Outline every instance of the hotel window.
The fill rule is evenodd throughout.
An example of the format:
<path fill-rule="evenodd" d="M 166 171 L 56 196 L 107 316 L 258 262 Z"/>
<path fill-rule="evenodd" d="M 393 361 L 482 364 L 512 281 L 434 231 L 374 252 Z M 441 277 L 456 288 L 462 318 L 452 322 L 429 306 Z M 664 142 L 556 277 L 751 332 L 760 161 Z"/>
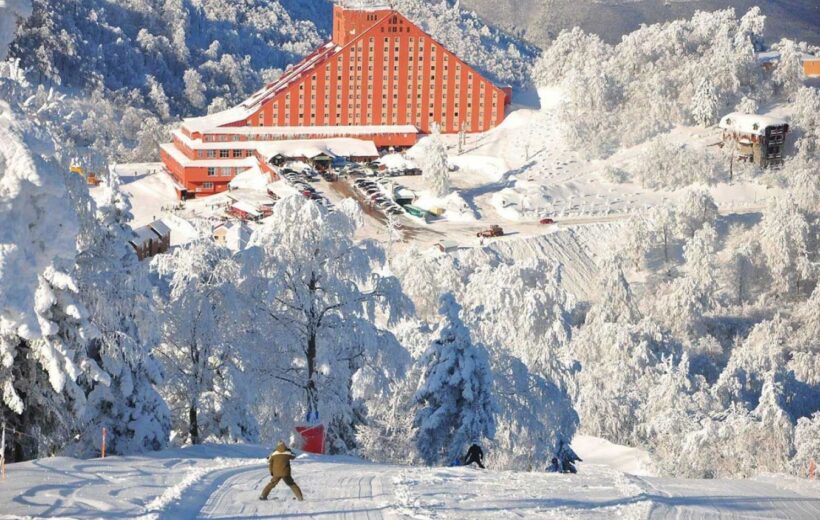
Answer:
<path fill-rule="evenodd" d="M 233 157 L 236 158 L 241 158 L 242 156 L 243 151 L 241 150 L 233 150 Z"/>
<path fill-rule="evenodd" d="M 214 158 L 216 157 L 216 153 L 215 150 L 208 150 L 207 153 L 208 158 Z"/>
<path fill-rule="evenodd" d="M 205 189 L 213 189 L 214 185 L 213 182 L 204 182 L 201 186 Z"/>
<path fill-rule="evenodd" d="M 208 167 L 207 170 L 207 176 L 212 177 L 216 176 L 216 169 L 213 167 Z"/>
<path fill-rule="evenodd" d="M 221 175 L 224 176 L 231 176 L 231 168 L 227 167 L 223 167 L 222 169 L 221 167 Z"/>

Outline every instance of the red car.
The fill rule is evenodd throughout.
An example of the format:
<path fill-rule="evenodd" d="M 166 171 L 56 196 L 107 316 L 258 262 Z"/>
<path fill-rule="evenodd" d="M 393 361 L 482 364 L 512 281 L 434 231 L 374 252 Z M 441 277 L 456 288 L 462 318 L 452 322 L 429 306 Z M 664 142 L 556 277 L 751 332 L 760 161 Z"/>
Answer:
<path fill-rule="evenodd" d="M 539 224 L 546 225 L 555 224 L 555 221 L 551 218 L 542 218 L 541 220 L 540 218 Z"/>

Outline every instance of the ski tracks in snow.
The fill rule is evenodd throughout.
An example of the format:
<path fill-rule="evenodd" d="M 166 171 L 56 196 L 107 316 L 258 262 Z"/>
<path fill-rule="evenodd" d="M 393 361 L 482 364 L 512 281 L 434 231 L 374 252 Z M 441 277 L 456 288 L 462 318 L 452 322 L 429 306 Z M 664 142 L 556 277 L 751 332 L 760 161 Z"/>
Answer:
<path fill-rule="evenodd" d="M 293 478 L 301 488 L 305 497 L 303 502 L 295 501 L 289 488 L 282 482 L 272 491 L 267 501 L 261 501 L 257 498 L 270 478 L 264 459 L 250 460 L 227 467 L 203 471 L 186 479 L 177 486 L 181 491 L 169 490 L 153 502 L 167 502 L 167 506 L 145 518 L 160 519 L 195 518 L 297 518 L 360 519 L 375 520 L 401 517 L 391 512 L 396 502 L 389 476 L 384 473 L 384 467 L 356 461 L 350 464 L 330 464 L 317 462 L 312 456 L 301 457 L 293 463 Z"/>

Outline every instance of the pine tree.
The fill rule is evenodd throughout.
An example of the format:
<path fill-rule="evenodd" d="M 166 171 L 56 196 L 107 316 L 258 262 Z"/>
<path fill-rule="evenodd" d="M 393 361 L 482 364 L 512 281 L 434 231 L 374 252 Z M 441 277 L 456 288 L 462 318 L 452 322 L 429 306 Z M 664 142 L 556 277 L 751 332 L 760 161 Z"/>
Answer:
<path fill-rule="evenodd" d="M 459 316 L 461 309 L 450 292 L 442 296 L 440 302 L 440 313 L 444 318 L 438 337 L 418 362 L 423 371 L 420 387 L 415 396 L 415 402 L 422 407 L 416 415 L 417 436 L 416 445 L 423 460 L 428 464 L 445 463 L 461 456 L 470 443 L 477 443 L 484 439 L 493 439 L 495 432 L 495 417 L 497 409 L 493 395 L 493 377 L 486 353 L 483 348 L 472 343 L 469 332 Z"/>

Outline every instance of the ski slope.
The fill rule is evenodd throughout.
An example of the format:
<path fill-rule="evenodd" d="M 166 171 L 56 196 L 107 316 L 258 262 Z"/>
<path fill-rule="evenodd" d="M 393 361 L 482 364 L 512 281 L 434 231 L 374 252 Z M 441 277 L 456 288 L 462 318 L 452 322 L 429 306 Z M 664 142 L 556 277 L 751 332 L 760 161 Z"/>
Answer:
<path fill-rule="evenodd" d="M 295 478 L 305 493 L 305 502 L 293 501 L 289 489 L 280 484 L 265 503 L 256 497 L 268 479 L 264 447 L 235 445 L 175 449 L 149 455 L 87 460 L 59 457 L 9 465 L 7 479 L 0 483 L 0 518 L 39 517 L 62 517 L 81 518 L 140 517 L 148 519 L 221 518 L 420 519 L 451 518 L 479 519 L 500 518 L 779 518 L 802 519 L 820 518 L 820 484 L 779 475 L 747 480 L 692 480 L 634 476 L 605 465 L 581 463 L 579 475 L 562 475 L 540 472 L 483 471 L 469 468 L 441 468 L 407 467 L 370 463 L 351 457 L 326 457 L 302 454 L 293 464 Z M 595 460 L 607 460 L 601 453 Z"/>

